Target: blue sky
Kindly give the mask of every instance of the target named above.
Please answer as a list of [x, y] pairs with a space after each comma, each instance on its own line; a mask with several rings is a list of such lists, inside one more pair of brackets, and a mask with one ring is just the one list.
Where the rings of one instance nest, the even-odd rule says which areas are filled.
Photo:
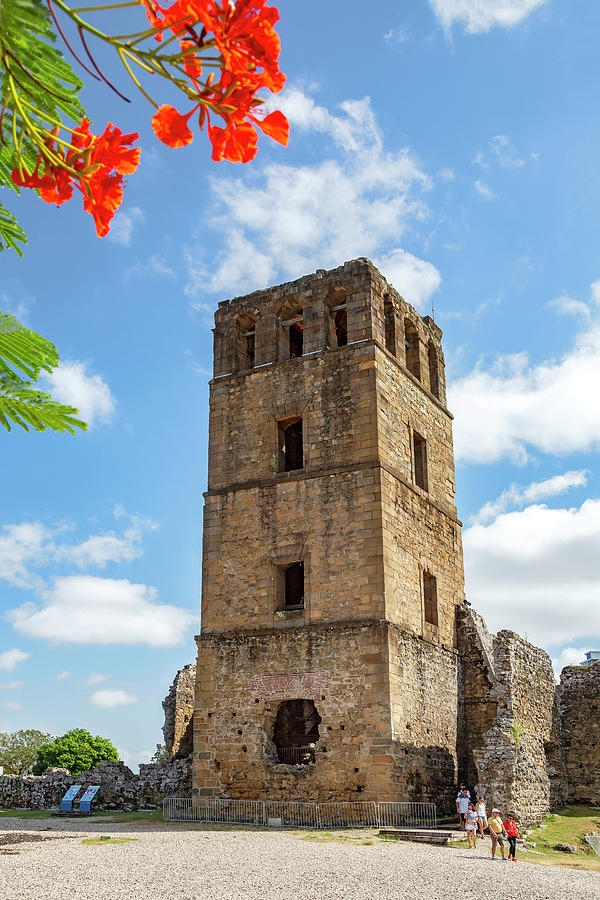
[[424, 315], [432, 309], [444, 333], [450, 407], [455, 415], [458, 503], [464, 534], [468, 597], [493, 629], [512, 628], [547, 649], [559, 665], [581, 660], [584, 650], [600, 647], [600, 502], [596, 459], [600, 441], [600, 257], [598, 246], [600, 183], [597, 48], [600, 8], [594, 0], [383, 0], [376, 4], [281, 0], [282, 68], [289, 82], [275, 104], [291, 119], [291, 139], [287, 150], [262, 137], [257, 159], [244, 167], [212, 162], [205, 135], [177, 152], [157, 143], [150, 128], [150, 107], [137, 98], [128, 107], [94, 85], [83, 97], [97, 127], [112, 119], [125, 131], [139, 130], [143, 157], [108, 238], [100, 240], [76, 200], [57, 209], [25, 194], [12, 203], [31, 241], [22, 262], [6, 251], [0, 259], [0, 306], [57, 343], [63, 362], [50, 383], [56, 394], [78, 406], [92, 427], [77, 437], [14, 432], [1, 438], [4, 471], [0, 525], [0, 731], [32, 726], [58, 734], [78, 725], [111, 738], [131, 764], [147, 758], [161, 737], [161, 701], [177, 668], [194, 659], [199, 620], [202, 493], [206, 485], [207, 407], [212, 311], [221, 299], [367, 255]]

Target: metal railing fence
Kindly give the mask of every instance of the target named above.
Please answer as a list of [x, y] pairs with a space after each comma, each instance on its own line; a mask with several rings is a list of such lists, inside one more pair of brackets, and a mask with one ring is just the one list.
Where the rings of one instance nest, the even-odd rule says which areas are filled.
[[390, 802], [332, 801], [323, 803], [268, 800], [231, 800], [227, 799], [170, 797], [163, 800], [163, 821], [185, 821], [266, 826], [271, 825], [312, 829], [390, 827], [437, 828], [437, 811], [434, 803]]
[[597, 855], [600, 856], [600, 834], [592, 834], [590, 835], [585, 835], [585, 839], [592, 848]]
[[310, 746], [292, 747], [277, 747], [278, 762], [290, 765], [307, 765], [315, 762], [316, 754], [314, 745]]

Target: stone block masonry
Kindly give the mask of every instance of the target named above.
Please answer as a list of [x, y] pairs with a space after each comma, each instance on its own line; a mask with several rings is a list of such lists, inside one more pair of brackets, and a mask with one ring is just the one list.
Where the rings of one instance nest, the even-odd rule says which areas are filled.
[[561, 724], [561, 736], [566, 772], [566, 782], [569, 801], [600, 805], [600, 662], [587, 667], [570, 666], [563, 669], [557, 692]]
[[167, 696], [163, 701], [162, 705], [165, 717], [163, 732], [165, 747], [171, 758], [188, 756], [193, 751], [193, 716], [195, 697], [195, 685], [196, 669], [195, 664], [188, 664], [177, 672]]

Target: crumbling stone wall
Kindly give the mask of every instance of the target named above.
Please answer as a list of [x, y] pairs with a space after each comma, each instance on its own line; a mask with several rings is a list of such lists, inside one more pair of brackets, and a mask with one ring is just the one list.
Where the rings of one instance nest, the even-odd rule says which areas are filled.
[[189, 664], [179, 670], [176, 674], [167, 696], [162, 703], [165, 719], [163, 727], [163, 733], [166, 749], [172, 758], [187, 756], [193, 751], [193, 718], [196, 668], [195, 664]]
[[564, 801], [565, 794], [554, 678], [550, 659], [544, 651], [532, 645], [513, 632], [505, 631], [490, 636], [482, 618], [467, 607], [460, 611], [459, 644], [463, 660], [462, 689], [464, 702], [463, 725], [465, 740], [462, 754], [470, 785], [487, 797], [488, 805], [497, 805], [504, 813], [511, 809], [522, 824], [540, 820], [550, 807]]
[[62, 797], [71, 785], [78, 784], [84, 788], [90, 785], [100, 785], [100, 789], [94, 798], [93, 809], [110, 809], [129, 810], [158, 805], [168, 796], [190, 797], [192, 764], [191, 757], [162, 764], [141, 764], [139, 774], [135, 774], [121, 761], [116, 762], [106, 761], [86, 772], [73, 776], [64, 768], [49, 768], [43, 775], [35, 776], [0, 775], [0, 807], [10, 808], [47, 809], [58, 808]]
[[563, 669], [557, 691], [561, 720], [561, 734], [565, 760], [568, 797], [570, 802], [582, 802], [596, 805], [600, 804], [600, 662], [588, 667], [570, 666]]

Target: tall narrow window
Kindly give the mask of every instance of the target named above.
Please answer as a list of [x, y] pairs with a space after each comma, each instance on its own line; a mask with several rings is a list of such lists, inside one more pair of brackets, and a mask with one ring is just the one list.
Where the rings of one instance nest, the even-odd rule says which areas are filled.
[[426, 491], [428, 490], [427, 479], [427, 461], [426, 440], [419, 434], [413, 430], [413, 448], [414, 478], [415, 484]]
[[252, 329], [244, 333], [243, 337], [247, 368], [253, 368], [255, 364], [255, 330]]
[[437, 587], [437, 582], [435, 576], [424, 570], [423, 575], [424, 618], [425, 622], [437, 626], [438, 622]]
[[406, 367], [413, 376], [420, 380], [421, 376], [419, 350], [419, 341], [417, 332], [415, 327], [409, 319], [405, 319], [404, 327], [405, 333], [405, 341]]
[[[329, 306], [329, 327], [328, 346], [333, 348], [345, 346], [348, 342], [347, 315], [347, 302], [343, 294], [341, 300], [339, 297], [332, 301], [333, 305]], [[336, 302], [339, 298], [341, 302]]]
[[304, 464], [303, 455], [303, 437], [302, 418], [279, 422], [279, 471], [285, 472], [302, 469]]
[[396, 344], [395, 311], [392, 302], [389, 300], [384, 300], [384, 307], [385, 331], [385, 341], [386, 349], [396, 357]]
[[300, 561], [290, 565], [285, 569], [284, 576], [285, 581], [284, 592], [284, 610], [296, 610], [304, 608], [304, 562]]
[[289, 358], [297, 358], [302, 356], [303, 352], [303, 327], [301, 319], [300, 321], [292, 323], [289, 327]]
[[428, 357], [429, 369], [430, 389], [432, 394], [438, 399], [440, 398], [439, 389], [439, 366], [437, 352], [435, 347], [432, 341], [430, 341], [428, 347]]

